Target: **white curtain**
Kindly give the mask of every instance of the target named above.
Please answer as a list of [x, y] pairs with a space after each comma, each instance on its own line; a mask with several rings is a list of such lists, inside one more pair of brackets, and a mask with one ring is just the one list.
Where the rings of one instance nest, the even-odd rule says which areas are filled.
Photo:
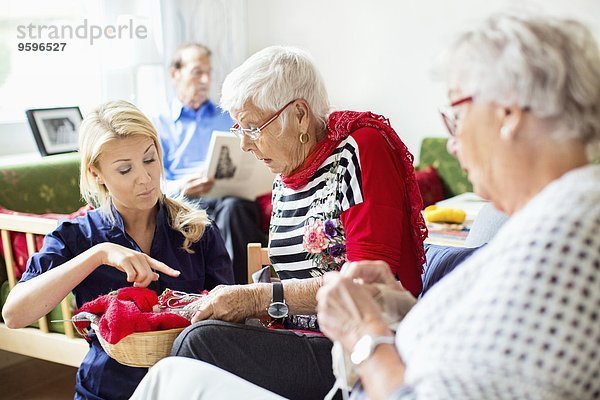
[[112, 43], [106, 47], [104, 60], [106, 69], [104, 91], [107, 99], [122, 98], [132, 100], [149, 116], [154, 116], [167, 108], [174, 94], [172, 84], [168, 76], [168, 68], [174, 50], [181, 44], [187, 42], [200, 42], [212, 50], [213, 80], [211, 90], [211, 98], [218, 103], [222, 82], [227, 74], [247, 58], [247, 19], [246, 0], [134, 0], [125, 2], [117, 0], [102, 0], [104, 18], [109, 23], [130, 18], [148, 27], [148, 38], [142, 41], [134, 42], [123, 40]]
[[166, 84], [166, 72], [163, 66], [165, 56], [162, 50], [160, 0], [133, 0], [124, 2], [119, 0], [102, 0], [101, 15], [104, 24], [117, 25], [125, 25], [131, 20], [135, 26], [143, 26], [147, 29], [145, 39], [130, 39], [126, 37], [118, 40], [104, 41], [100, 49], [103, 55], [103, 100], [125, 99], [133, 102], [150, 117], [155, 116], [167, 104], [165, 88]]
[[[179, 45], [186, 42], [199, 42], [207, 46], [212, 52], [212, 62], [213, 72], [212, 77], [211, 98], [218, 103], [222, 83], [226, 75], [233, 69], [244, 61], [248, 55], [247, 24], [247, 0], [160, 0], [160, 10], [162, 26], [162, 52], [165, 56], [165, 69], [169, 65], [172, 54]], [[172, 85], [167, 78], [166, 89], [170, 100], [173, 93]]]

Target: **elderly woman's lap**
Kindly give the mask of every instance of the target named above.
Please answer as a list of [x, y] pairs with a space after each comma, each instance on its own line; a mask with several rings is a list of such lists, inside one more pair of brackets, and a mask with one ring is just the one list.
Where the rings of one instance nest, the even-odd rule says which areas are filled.
[[197, 359], [212, 364], [259, 386], [291, 399], [300, 399], [323, 398], [334, 383], [331, 364], [331, 341], [319, 335], [302, 334], [287, 330], [269, 330], [262, 327], [210, 320], [196, 323], [182, 332], [173, 345], [172, 355]]
[[181, 357], [169, 357], [162, 360], [151, 369], [130, 399], [135, 400], [147, 400], [175, 398], [180, 399], [193, 399], [197, 400], [223, 398], [232, 399], [243, 398], [249, 400], [280, 400], [284, 398], [265, 390], [223, 370], [199, 361]]

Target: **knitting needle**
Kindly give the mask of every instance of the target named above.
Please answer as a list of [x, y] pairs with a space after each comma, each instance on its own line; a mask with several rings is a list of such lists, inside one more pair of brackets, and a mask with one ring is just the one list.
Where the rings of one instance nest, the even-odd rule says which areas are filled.
[[189, 312], [195, 312], [198, 310], [184, 309], [176, 309], [166, 308], [164, 309], [160, 309], [159, 313], [160, 312], [184, 312], [182, 313]]

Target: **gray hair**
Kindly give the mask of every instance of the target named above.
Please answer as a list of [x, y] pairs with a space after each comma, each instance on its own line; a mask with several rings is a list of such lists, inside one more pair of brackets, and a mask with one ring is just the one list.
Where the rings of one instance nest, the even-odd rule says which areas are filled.
[[501, 106], [512, 106], [527, 107], [535, 116], [548, 122], [554, 137], [579, 140], [588, 145], [588, 151], [597, 147], [600, 140], [600, 50], [590, 31], [581, 23], [571, 20], [550, 17], [498, 14], [487, 19], [480, 27], [463, 33], [450, 48], [447, 60], [447, 80], [457, 82], [464, 93], [475, 96], [477, 101], [493, 102]]
[[[306, 52], [297, 48], [280, 46], [270, 46], [254, 54], [227, 76], [223, 84], [220, 104], [221, 108], [228, 111], [241, 109], [247, 101], [251, 101], [253, 105], [262, 110], [274, 112], [290, 101], [297, 99], [304, 99], [308, 104], [315, 118], [325, 123], [330, 107], [327, 93], [323, 80], [310, 55]], [[286, 112], [281, 114], [282, 124], [285, 124]]]
[[183, 61], [182, 57], [185, 50], [192, 48], [196, 49], [201, 55], [205, 55], [210, 58], [212, 54], [209, 48], [204, 45], [200, 43], [194, 42], [190, 42], [179, 45], [176, 49], [173, 55], [171, 60], [170, 67], [178, 70], [183, 67]]

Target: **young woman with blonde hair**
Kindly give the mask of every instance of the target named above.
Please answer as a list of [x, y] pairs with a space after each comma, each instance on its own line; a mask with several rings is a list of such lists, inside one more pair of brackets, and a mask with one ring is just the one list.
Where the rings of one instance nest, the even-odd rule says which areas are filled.
[[[163, 195], [160, 185], [163, 168], [158, 135], [151, 123], [134, 105], [124, 101], [112, 101], [102, 105], [86, 116], [80, 128], [81, 179], [80, 186], [82, 197], [97, 208], [72, 221], [64, 221], [45, 238], [43, 248], [30, 259], [21, 281], [11, 292], [3, 309], [4, 320], [11, 329], [27, 326], [50, 311], [70, 292], [74, 293], [78, 307], [108, 292], [131, 285], [150, 288], [159, 294], [166, 288], [188, 292], [197, 292], [233, 282], [231, 262], [216, 226], [211, 224], [205, 212], [196, 209], [183, 201], [170, 199]], [[78, 371], [75, 398], [98, 399], [129, 398], [148, 369], [123, 366], [107, 356], [93, 334], [90, 349]]]

